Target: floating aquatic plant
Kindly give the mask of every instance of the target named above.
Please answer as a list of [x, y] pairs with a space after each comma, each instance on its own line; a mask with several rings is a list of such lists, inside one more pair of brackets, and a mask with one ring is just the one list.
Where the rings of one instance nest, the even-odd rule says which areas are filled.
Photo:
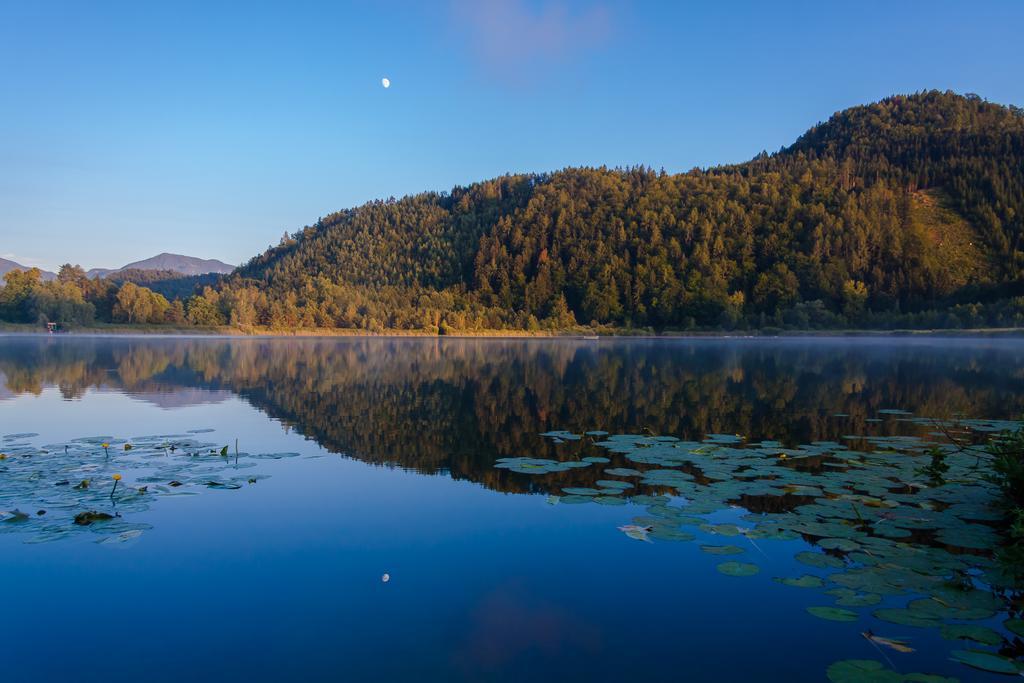
[[742, 577], [751, 576], [759, 573], [760, 569], [757, 565], [732, 561], [717, 564], [717, 570], [721, 573], [730, 576]]
[[[0, 461], [0, 533], [17, 533], [30, 543], [57, 541], [85, 531], [106, 534], [109, 543], [123, 544], [136, 538], [148, 527], [132, 519], [165, 496], [195, 495], [201, 489], [237, 490], [268, 476], [251, 470], [264, 460], [294, 457], [296, 453], [247, 454], [236, 451], [234, 458], [197, 458], [196, 454], [217, 450], [216, 445], [198, 441], [191, 435], [159, 435], [119, 439], [109, 436], [86, 437], [60, 443], [37, 445], [25, 440], [36, 438], [38, 434], [16, 434], [4, 438], [4, 452], [8, 457]], [[38, 511], [34, 514], [20, 512], [25, 509]], [[110, 452], [116, 447], [119, 454], [115, 457]]]
[[813, 606], [807, 608], [807, 612], [819, 618], [828, 620], [846, 622], [852, 622], [858, 620], [858, 614], [850, 610], [842, 608], [825, 606]]
[[951, 653], [951, 659], [980, 670], [1001, 674], [1014, 675], [1024, 673], [1024, 668], [1016, 661], [1000, 655], [988, 652], [976, 650], [957, 650]]
[[[988, 619], [1007, 610], [1004, 598], [990, 588], [1009, 586], [1010, 580], [991, 556], [1000, 539], [993, 524], [1001, 518], [999, 488], [986, 476], [984, 440], [1022, 424], [995, 420], [934, 420], [889, 407], [867, 420], [930, 430], [922, 436], [897, 433], [848, 435], [840, 441], [818, 441], [793, 447], [771, 439], [754, 442], [733, 434], [709, 434], [700, 442], [650, 434], [594, 434], [560, 454], [580, 460], [536, 460], [504, 457], [496, 466], [516, 472], [556, 476], [578, 466], [601, 462], [593, 449], [603, 450], [614, 465], [588, 480], [574, 477], [571, 485], [563, 484], [561, 502], [644, 505], [647, 512], [619, 529], [631, 538], [652, 542], [741, 537], [766, 557], [772, 551], [757, 544], [762, 540], [803, 540], [792, 552], [793, 559], [819, 573], [774, 579], [779, 584], [824, 592], [835, 604], [808, 607], [809, 614], [830, 621], [873, 623], [940, 630], [945, 639], [995, 648], [1011, 637], [987, 626], [963, 623]], [[875, 660], [848, 660], [829, 667], [828, 678], [834, 681], [899, 681], [940, 682], [948, 679], [930, 674], [901, 674]], [[952, 658], [968, 666], [1002, 673], [1019, 672], [1019, 663], [996, 652], [964, 647]], [[901, 639], [879, 636], [869, 629], [863, 635], [875, 647], [901, 653], [913, 649]], [[722, 561], [716, 570], [728, 576], [752, 576], [759, 571], [756, 564]], [[702, 543], [701, 550], [712, 555], [741, 554], [740, 545]], [[719, 511], [745, 508], [740, 522], [710, 517]], [[569, 432], [557, 431], [544, 435], [563, 444], [581, 438]], [[1013, 618], [1003, 623], [1004, 631], [1020, 635], [1024, 623]]]

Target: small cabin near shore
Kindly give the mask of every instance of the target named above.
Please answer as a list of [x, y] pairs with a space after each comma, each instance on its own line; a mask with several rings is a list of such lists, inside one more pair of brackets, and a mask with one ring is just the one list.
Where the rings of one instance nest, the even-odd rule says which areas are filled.
[[48, 333], [53, 334], [57, 333], [58, 329], [57, 330], [58, 325], [54, 322], [47, 322], [46, 324]]

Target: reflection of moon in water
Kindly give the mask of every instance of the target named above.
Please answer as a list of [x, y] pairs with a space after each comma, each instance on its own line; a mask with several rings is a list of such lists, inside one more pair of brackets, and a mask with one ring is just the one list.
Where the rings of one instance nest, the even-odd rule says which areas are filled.
[[391, 83], [389, 79], [385, 77], [381, 79], [381, 83], [384, 88], [386, 89], [390, 87]]

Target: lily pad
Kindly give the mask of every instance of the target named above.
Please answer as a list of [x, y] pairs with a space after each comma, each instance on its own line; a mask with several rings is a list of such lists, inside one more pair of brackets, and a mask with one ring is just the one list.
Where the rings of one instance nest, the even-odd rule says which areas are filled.
[[858, 614], [850, 610], [828, 606], [815, 606], [807, 608], [807, 612], [819, 618], [827, 620], [843, 622], [852, 622], [858, 620]]
[[860, 545], [852, 540], [841, 538], [826, 538], [818, 541], [818, 545], [823, 548], [832, 550], [836, 550], [844, 552], [851, 552], [859, 549]]
[[819, 577], [811, 575], [804, 575], [797, 578], [775, 578], [774, 581], [788, 586], [804, 588], [820, 588], [824, 586], [824, 581]]
[[610, 468], [603, 471], [605, 474], [615, 476], [629, 477], [634, 476], [643, 476], [641, 471], [629, 468]]
[[714, 555], [736, 555], [744, 553], [746, 549], [733, 545], [701, 545], [700, 548], [703, 552]]
[[826, 591], [826, 593], [837, 597], [836, 604], [845, 607], [859, 607], [872, 606], [881, 602], [882, 597], [874, 593], [862, 593], [846, 588], [838, 588]]
[[605, 492], [593, 488], [585, 487], [568, 487], [561, 490], [567, 494], [577, 496], [596, 496]]
[[1015, 661], [999, 655], [987, 652], [975, 650], [957, 650], [952, 652], [950, 658], [955, 661], [977, 669], [994, 673], [1013, 675], [1019, 674], [1022, 670], [1021, 666]]
[[633, 485], [629, 483], [616, 480], [596, 480], [596, 486], [603, 488], [607, 488], [623, 490], [633, 488]]
[[752, 576], [758, 574], [760, 569], [757, 565], [746, 563], [732, 561], [719, 564], [717, 567], [718, 572], [729, 576], [742, 577]]
[[978, 625], [952, 624], [946, 624], [941, 627], [941, 636], [947, 640], [971, 640], [986, 645], [994, 646], [1002, 643], [1003, 639], [1001, 635], [992, 629]]
[[793, 556], [797, 561], [809, 566], [822, 569], [833, 568], [837, 569], [845, 566], [842, 560], [825, 554], [808, 551], [803, 551]]
[[873, 660], [845, 660], [831, 664], [828, 668], [826, 674], [831, 683], [902, 683], [904, 677], [900, 674], [887, 668], [880, 662]]
[[892, 623], [915, 627], [925, 628], [940, 627], [943, 623], [936, 617], [928, 614], [907, 609], [891, 608], [884, 608], [873, 611], [873, 615], [877, 618]]
[[1006, 628], [1018, 636], [1024, 638], [1024, 619], [1007, 619], [1003, 624]]

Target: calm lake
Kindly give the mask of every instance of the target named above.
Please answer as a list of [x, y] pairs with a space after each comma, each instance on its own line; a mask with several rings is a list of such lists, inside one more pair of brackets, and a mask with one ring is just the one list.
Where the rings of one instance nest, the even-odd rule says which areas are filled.
[[[295, 681], [824, 681], [830, 666], [846, 660], [873, 660], [885, 669], [975, 681], [1004, 680], [996, 671], [1023, 653], [1004, 572], [993, 555], [992, 487], [980, 477], [974, 445], [1024, 416], [1024, 341], [987, 339], [477, 340], [418, 338], [269, 339], [0, 336], [0, 580], [3, 586], [0, 678], [7, 683], [143, 680]], [[934, 444], [945, 446], [945, 471], [928, 470]], [[864, 633], [896, 641], [897, 647], [865, 638]], [[943, 680], [893, 676], [869, 680]]]

